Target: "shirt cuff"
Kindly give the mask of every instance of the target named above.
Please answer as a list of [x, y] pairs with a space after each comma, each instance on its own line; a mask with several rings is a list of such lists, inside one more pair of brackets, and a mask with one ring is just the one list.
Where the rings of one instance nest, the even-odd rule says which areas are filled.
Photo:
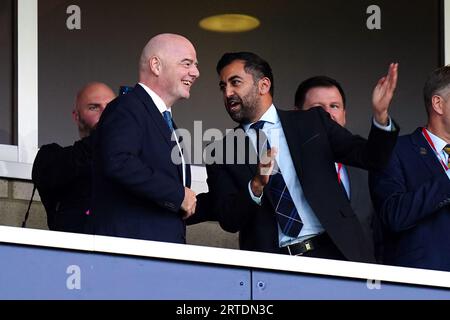
[[384, 126], [380, 124], [373, 118], [373, 124], [378, 128], [385, 131], [391, 132], [396, 130], [395, 126], [390, 116], [388, 119], [388, 125], [386, 126]]
[[262, 202], [263, 192], [260, 197], [255, 196], [252, 191], [251, 186], [251, 180], [248, 185], [249, 193], [252, 199], [257, 205], [261, 206]]

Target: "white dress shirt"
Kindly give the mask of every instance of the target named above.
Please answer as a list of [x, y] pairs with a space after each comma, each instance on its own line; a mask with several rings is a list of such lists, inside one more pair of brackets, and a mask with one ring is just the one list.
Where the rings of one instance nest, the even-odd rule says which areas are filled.
[[[303, 223], [303, 226], [299, 235], [296, 239], [283, 234], [279, 226], [279, 247], [302, 241], [325, 231], [306, 199], [295, 169], [286, 139], [276, 108], [272, 105], [260, 120], [266, 122], [262, 130], [266, 135], [271, 146], [278, 148], [278, 152], [276, 159], [278, 165], [280, 169], [292, 199]], [[250, 130], [251, 124], [242, 125], [256, 150], [256, 134], [255, 130]], [[262, 196], [258, 198], [253, 195], [249, 184], [249, 191], [251, 196], [256, 203], [261, 204]]]

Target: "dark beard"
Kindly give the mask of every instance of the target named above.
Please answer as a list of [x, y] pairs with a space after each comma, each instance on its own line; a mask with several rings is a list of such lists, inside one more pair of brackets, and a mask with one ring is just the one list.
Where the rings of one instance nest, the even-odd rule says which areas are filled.
[[242, 124], [247, 124], [251, 123], [254, 117], [258, 110], [258, 97], [256, 92], [257, 88], [251, 92], [241, 99], [235, 96], [231, 97], [229, 100], [239, 101], [240, 105], [240, 110], [236, 112], [232, 112], [226, 108], [229, 114], [233, 121]]

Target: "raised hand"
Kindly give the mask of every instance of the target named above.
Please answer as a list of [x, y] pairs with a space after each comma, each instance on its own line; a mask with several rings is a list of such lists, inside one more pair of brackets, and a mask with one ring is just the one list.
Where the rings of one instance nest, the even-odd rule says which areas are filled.
[[372, 100], [374, 117], [377, 122], [382, 125], [387, 125], [389, 116], [388, 114], [388, 110], [394, 94], [397, 85], [398, 75], [398, 63], [390, 63], [388, 74], [380, 79], [374, 89], [373, 92]]

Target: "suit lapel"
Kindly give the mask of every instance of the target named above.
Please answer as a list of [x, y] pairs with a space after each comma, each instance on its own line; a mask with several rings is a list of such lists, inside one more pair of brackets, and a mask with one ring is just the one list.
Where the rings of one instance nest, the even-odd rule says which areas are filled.
[[354, 168], [345, 166], [342, 167], [346, 169], [348, 180], [348, 182], [350, 190], [350, 199], [349, 199], [351, 203], [354, 203], [354, 201], [357, 197], [358, 189], [357, 191], [354, 187], [354, 183], [356, 180], [356, 178], [354, 174]]
[[364, 196], [364, 192], [368, 187], [367, 177], [368, 173], [366, 170], [350, 166], [346, 166], [348, 177], [350, 188], [350, 202], [356, 206], [358, 199]]
[[301, 151], [303, 145], [311, 139], [311, 137], [306, 137], [303, 132], [315, 132], [312, 130], [300, 130], [300, 128], [305, 128], [307, 125], [301, 116], [296, 116], [292, 113], [276, 109], [277, 110], [284, 133], [291, 155], [296, 172], [301, 183], [302, 179], [302, 162]]
[[444, 173], [443, 168], [441, 164], [437, 158], [435, 153], [426, 140], [422, 133], [422, 128], [418, 128], [411, 136], [411, 140], [413, 145], [413, 147], [419, 158], [423, 160], [425, 164], [433, 175], [438, 175]]
[[[191, 176], [190, 175], [190, 166], [188, 166], [188, 162], [189, 164], [190, 162], [187, 155], [187, 150], [185, 150], [181, 137], [177, 136], [179, 140], [180, 146], [183, 153], [182, 155], [184, 159], [186, 164], [186, 169], [185, 167], [186, 173], [186, 186], [190, 187]], [[177, 165], [178, 172], [180, 176], [181, 181], [183, 181], [183, 171], [182, 164], [178, 164], [180, 165]], [[178, 128], [175, 122], [173, 122], [174, 129], [177, 130]], [[176, 146], [176, 142], [174, 142], [172, 147], [176, 147], [178, 150], [178, 146]], [[188, 177], [188, 173], [189, 171], [189, 175]]]
[[164, 119], [153, 101], [144, 88], [137, 84], [133, 91], [138, 97], [141, 102], [145, 105], [146, 110], [155, 124], [155, 126], [159, 131], [163, 137], [165, 142], [172, 148], [177, 144], [172, 140], [172, 135]]
[[[186, 164], [186, 187], [191, 188], [192, 179], [191, 172], [191, 168], [189, 164]], [[180, 165], [179, 167], [181, 167]]]
[[[144, 88], [137, 84], [133, 91], [138, 97], [141, 102], [145, 105], [145, 108], [156, 127], [163, 137], [163, 139], [168, 145], [171, 153], [174, 147], [178, 149], [176, 142], [172, 140], [172, 133], [164, 119], [153, 101]], [[183, 181], [183, 173], [182, 164], [176, 166], [180, 177], [180, 180]], [[186, 174], [186, 183], [188, 185], [188, 178]], [[186, 173], [188, 170], [188, 166], [186, 166]], [[174, 122], [174, 128], [177, 129], [177, 128]], [[190, 181], [190, 175], [189, 177], [189, 183]]]

